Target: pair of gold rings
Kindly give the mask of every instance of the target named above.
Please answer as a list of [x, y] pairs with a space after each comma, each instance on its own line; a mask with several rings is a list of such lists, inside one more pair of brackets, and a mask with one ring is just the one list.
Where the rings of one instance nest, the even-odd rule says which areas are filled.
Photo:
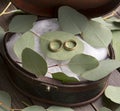
[[50, 41], [48, 46], [49, 50], [53, 52], [57, 52], [61, 50], [63, 48], [68, 51], [70, 51], [74, 50], [77, 46], [77, 42], [74, 40], [69, 40], [64, 42], [64, 43], [60, 40], [56, 40], [58, 39], [51, 41]]

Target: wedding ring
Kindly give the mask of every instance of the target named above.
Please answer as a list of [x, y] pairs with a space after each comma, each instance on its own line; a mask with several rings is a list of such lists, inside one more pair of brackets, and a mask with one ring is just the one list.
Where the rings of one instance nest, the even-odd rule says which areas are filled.
[[[63, 45], [62, 41], [55, 39], [57, 40], [50, 41], [48, 46], [49, 50], [53, 52], [57, 52], [60, 51], [63, 46]], [[58, 47], [55, 46], [58, 45]]]
[[64, 44], [64, 49], [68, 51], [70, 51], [74, 50], [77, 46], [77, 42], [73, 40], [68, 40], [70, 41], [66, 41]]

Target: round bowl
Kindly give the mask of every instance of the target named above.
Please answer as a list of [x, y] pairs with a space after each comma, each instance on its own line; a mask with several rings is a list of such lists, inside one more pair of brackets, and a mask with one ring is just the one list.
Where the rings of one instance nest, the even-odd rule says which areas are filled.
[[52, 17], [57, 15], [57, 11], [60, 6], [67, 5], [72, 7], [76, 9], [80, 12], [84, 14], [89, 17], [91, 17], [100, 16], [105, 14], [111, 11], [117, 7], [119, 5], [120, 1], [120, 0], [49, 0], [51, 1], [47, 0], [11, 0], [12, 3], [17, 7], [29, 13], [35, 14], [36, 15], [43, 16]]
[[[108, 76], [100, 80], [92, 82], [93, 81], [83, 81], [75, 83], [64, 84], [59, 81], [46, 77], [37, 78], [31, 73], [27, 71], [21, 67], [14, 61], [11, 58], [7, 51], [7, 47], [6, 44], [10, 39], [12, 37], [13, 33], [7, 33], [3, 39], [1, 50], [2, 56], [8, 66], [9, 72], [8, 76], [9, 78], [16, 88], [20, 90], [25, 95], [43, 102], [46, 103], [57, 105], [68, 106], [70, 107], [83, 105], [95, 101], [104, 91], [107, 85]], [[114, 53], [112, 48], [110, 45], [109, 50], [109, 52], [110, 58], [114, 58]]]

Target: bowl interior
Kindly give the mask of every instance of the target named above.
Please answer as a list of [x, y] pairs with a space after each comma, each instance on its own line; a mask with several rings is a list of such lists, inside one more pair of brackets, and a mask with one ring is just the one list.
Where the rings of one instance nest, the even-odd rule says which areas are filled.
[[44, 0], [36, 0], [38, 1], [30, 0], [11, 0], [14, 5], [19, 8], [29, 13], [35, 14], [36, 15], [49, 17], [53, 17], [57, 16], [57, 12], [59, 7], [65, 5], [71, 6], [72, 7], [76, 9], [80, 12], [84, 14], [89, 17], [94, 17], [104, 15], [109, 12], [116, 8], [119, 4], [120, 0], [99, 0], [101, 1], [97, 0], [50, 0], [52, 1]]

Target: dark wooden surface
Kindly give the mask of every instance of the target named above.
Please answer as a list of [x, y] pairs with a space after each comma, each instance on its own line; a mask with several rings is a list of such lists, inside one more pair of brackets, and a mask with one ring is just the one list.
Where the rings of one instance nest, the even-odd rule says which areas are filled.
[[[12, 107], [15, 108], [20, 109], [26, 107], [24, 103], [22, 102], [24, 102], [30, 105], [41, 105], [45, 107], [46, 107], [50, 106], [48, 104], [44, 104], [27, 97], [28, 96], [26, 96], [22, 94], [13, 86], [12, 85], [9, 81], [6, 75], [8, 73], [9, 73], [6, 67], [6, 63], [5, 65], [1, 57], [0, 58], [0, 90], [6, 91], [11, 95], [12, 99]], [[112, 103], [112, 102], [105, 98], [104, 93], [98, 100], [90, 104], [83, 106], [73, 108], [76, 110], [74, 111], [99, 111], [99, 107], [100, 108], [103, 106], [105, 106], [112, 109], [113, 111], [119, 106], [117, 105]], [[109, 79], [109, 84], [111, 85], [120, 86], [120, 73], [118, 71], [114, 71], [111, 75]], [[8, 18], [11, 16], [9, 15], [5, 16], [1, 16], [0, 19], [0, 26], [1, 26], [6, 30], [9, 28], [7, 27], [9, 22]], [[0, 0], [0, 13], [6, 5], [7, 2], [4, 0]], [[14, 8], [12, 5], [10, 8]]]

